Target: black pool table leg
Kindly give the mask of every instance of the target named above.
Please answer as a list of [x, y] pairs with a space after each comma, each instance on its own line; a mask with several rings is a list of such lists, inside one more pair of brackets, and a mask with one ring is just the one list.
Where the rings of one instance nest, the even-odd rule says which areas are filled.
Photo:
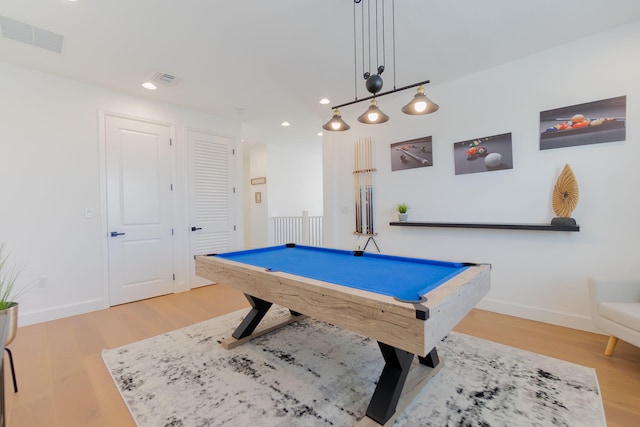
[[380, 342], [378, 342], [382, 354], [385, 361], [385, 365], [367, 410], [366, 415], [383, 426], [394, 414], [413, 360], [414, 354]]
[[440, 360], [435, 347], [425, 356], [423, 358], [422, 356], [418, 356], [419, 360], [420, 363], [429, 367], [434, 368], [440, 363]]
[[[378, 342], [382, 354], [385, 361], [385, 365], [365, 415], [383, 426], [390, 419], [391, 419], [395, 412], [403, 390], [413, 360], [414, 354], [380, 342]], [[434, 369], [439, 365], [440, 360], [435, 347], [424, 356], [417, 356], [420, 363]]]
[[272, 303], [250, 295], [246, 294], [245, 295], [252, 308], [250, 312], [246, 316], [241, 323], [236, 329], [232, 335], [234, 338], [239, 339], [243, 338], [252, 334], [260, 322], [264, 317], [272, 305]]

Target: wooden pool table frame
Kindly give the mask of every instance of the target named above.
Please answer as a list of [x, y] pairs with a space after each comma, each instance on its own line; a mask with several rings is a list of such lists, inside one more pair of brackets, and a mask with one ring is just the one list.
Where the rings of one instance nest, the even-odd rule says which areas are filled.
[[[386, 363], [366, 414], [368, 418], [381, 425], [389, 425], [441, 366], [435, 347], [490, 289], [490, 265], [473, 265], [426, 294], [426, 301], [418, 303], [401, 302], [392, 297], [277, 271], [273, 271], [215, 256], [196, 256], [196, 275], [212, 281], [224, 284], [243, 292], [253, 308], [230, 338], [223, 342], [224, 348], [230, 348], [296, 320], [300, 320], [300, 315], [306, 315], [377, 340]], [[292, 314], [283, 321], [256, 328], [273, 303], [288, 308]], [[423, 369], [408, 381], [407, 379], [414, 355], [418, 355], [420, 364], [432, 369]], [[365, 417], [358, 425], [367, 425], [370, 421]]]

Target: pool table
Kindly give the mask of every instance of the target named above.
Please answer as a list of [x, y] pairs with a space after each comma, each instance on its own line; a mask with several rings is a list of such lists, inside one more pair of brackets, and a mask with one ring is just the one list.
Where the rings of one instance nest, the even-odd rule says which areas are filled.
[[[196, 257], [196, 274], [211, 281], [224, 284], [244, 292], [252, 308], [242, 322], [229, 338], [222, 342], [227, 349], [307, 315], [371, 338], [377, 341], [386, 362], [362, 423], [390, 424], [441, 365], [435, 346], [490, 290], [490, 265], [440, 261], [298, 245], [287, 245], [230, 252]], [[290, 309], [291, 316], [274, 324], [259, 324], [273, 303]], [[418, 356], [418, 367], [426, 369], [407, 380], [414, 356]]]

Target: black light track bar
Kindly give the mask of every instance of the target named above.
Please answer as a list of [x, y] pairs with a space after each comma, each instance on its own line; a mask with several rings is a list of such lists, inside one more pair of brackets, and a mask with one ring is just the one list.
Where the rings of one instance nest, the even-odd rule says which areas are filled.
[[430, 80], [427, 80], [420, 82], [409, 85], [399, 88], [384, 92], [364, 98], [359, 99], [331, 107], [332, 110], [346, 106], [369, 100], [375, 98], [394, 93], [422, 85], [430, 83]]

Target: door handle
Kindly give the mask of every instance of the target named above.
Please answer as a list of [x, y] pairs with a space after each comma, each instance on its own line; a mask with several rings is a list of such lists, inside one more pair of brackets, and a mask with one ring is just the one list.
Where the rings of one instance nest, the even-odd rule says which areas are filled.
[[116, 237], [121, 235], [125, 235], [125, 233], [121, 233], [113, 231], [110, 233], [111, 237]]
[[199, 227], [192, 226], [191, 229], [191, 231], [195, 231], [200, 230], [203, 228]]

